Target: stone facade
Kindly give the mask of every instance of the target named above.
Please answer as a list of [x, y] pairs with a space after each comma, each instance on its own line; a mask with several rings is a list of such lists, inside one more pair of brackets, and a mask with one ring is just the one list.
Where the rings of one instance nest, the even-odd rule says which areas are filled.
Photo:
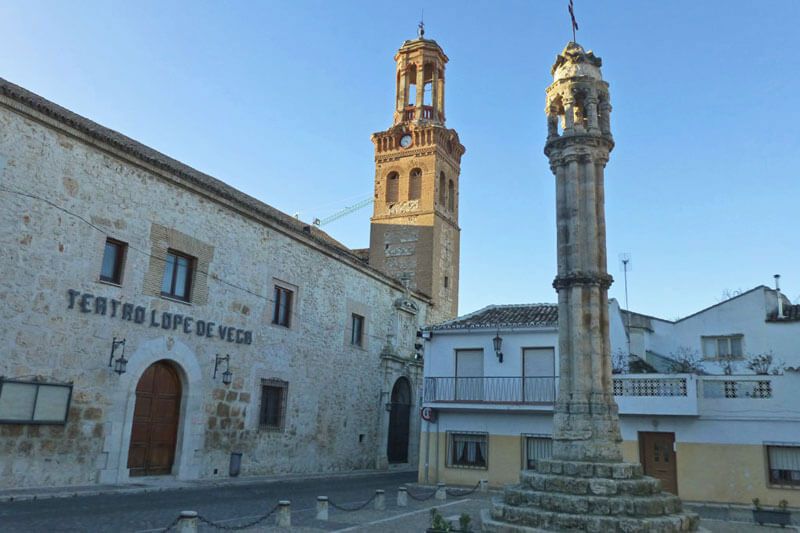
[[641, 465], [622, 462], [621, 437], [617, 405], [613, 397], [607, 290], [613, 281], [607, 271], [604, 192], [604, 169], [614, 145], [611, 134], [608, 84], [601, 78], [601, 59], [571, 41], [558, 56], [552, 69], [553, 83], [547, 90], [548, 136], [545, 151], [556, 179], [556, 204], [558, 272], [553, 284], [558, 294], [559, 386], [553, 415], [553, 460], [538, 461], [534, 470], [522, 472], [519, 485], [506, 488], [504, 496], [484, 518], [484, 531], [569, 531], [669, 532], [697, 530], [698, 516], [682, 511], [680, 498], [663, 492], [660, 481], [643, 475]]
[[431, 296], [430, 322], [434, 323], [453, 318], [457, 315], [458, 297], [460, 229], [458, 225], [458, 200], [460, 161], [465, 150], [454, 130], [445, 128], [444, 101], [444, 73], [447, 57], [435, 41], [424, 39], [422, 31], [418, 39], [405, 42], [396, 55], [397, 69], [396, 103], [393, 126], [388, 130], [373, 134], [372, 139], [375, 146], [375, 195], [370, 237], [369, 264], [396, 278], [407, 280], [410, 287]]
[[[413, 404], [419, 396], [422, 364], [415, 359], [416, 330], [427, 321], [429, 299], [367, 264], [332, 238], [206, 175], [64, 109], [4, 80], [0, 80], [0, 266], [0, 282], [0, 376], [21, 381], [72, 383], [72, 396], [66, 424], [0, 423], [0, 488], [130, 482], [127, 462], [139, 380], [149, 366], [165, 360], [180, 379], [180, 407], [172, 475], [182, 479], [227, 477], [231, 452], [242, 453], [242, 475], [300, 472], [330, 472], [386, 466], [388, 414], [384, 406], [395, 382], [403, 376], [411, 382]], [[174, 249], [195, 258], [188, 303], [160, 295], [167, 253]], [[282, 428], [268, 430], [261, 426], [262, 383], [287, 383]], [[121, 283], [102, 282], [99, 277], [107, 238], [126, 243]], [[289, 327], [273, 324], [275, 284], [294, 291]], [[118, 376], [109, 366], [112, 338], [125, 339], [126, 372]], [[222, 383], [223, 363], [214, 379], [216, 355], [230, 355], [231, 384]], [[408, 462], [417, 463], [418, 429], [412, 416]], [[351, 343], [352, 314], [363, 317], [362, 343]]]

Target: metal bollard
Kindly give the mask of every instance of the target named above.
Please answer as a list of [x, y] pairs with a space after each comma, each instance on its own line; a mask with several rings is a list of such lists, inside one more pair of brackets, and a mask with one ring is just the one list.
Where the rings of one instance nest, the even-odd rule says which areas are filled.
[[290, 500], [280, 500], [278, 506], [276, 522], [277, 527], [282, 527], [291, 528], [291, 517]]
[[175, 527], [178, 533], [196, 533], [198, 530], [198, 518], [197, 520], [198, 513], [194, 511], [181, 511], [179, 519]]
[[399, 487], [397, 495], [397, 507], [407, 507], [408, 503], [407, 487]]
[[377, 489], [375, 494], [376, 494], [374, 505], [375, 510], [385, 510], [386, 507], [385, 502], [385, 491], [382, 489]]
[[481, 479], [479, 482], [479, 491], [483, 493], [487, 492], [488, 490], [488, 480], [486, 479]]
[[446, 484], [443, 482], [439, 482], [438, 484], [437, 482], [437, 487], [435, 495], [435, 499], [438, 500], [445, 501], [446, 499]]
[[317, 496], [316, 513], [316, 519], [326, 521], [329, 519], [329, 504], [327, 496]]

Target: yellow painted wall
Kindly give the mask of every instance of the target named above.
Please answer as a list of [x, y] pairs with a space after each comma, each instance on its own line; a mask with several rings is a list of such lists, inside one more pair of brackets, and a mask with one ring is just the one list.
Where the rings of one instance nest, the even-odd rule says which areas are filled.
[[[781, 499], [787, 500], [790, 507], [800, 507], [800, 490], [767, 487], [767, 475], [765, 449], [759, 445], [725, 445], [710, 443], [677, 443], [677, 468], [679, 497], [687, 501], [751, 504], [752, 498], [759, 498], [764, 506], [776, 506]], [[445, 466], [447, 433], [432, 434], [430, 440], [430, 460], [429, 481], [432, 485], [441, 480], [449, 485], [473, 486], [481, 479], [488, 479], [490, 486], [497, 487], [518, 482], [519, 473], [522, 468], [522, 441], [520, 436], [489, 435], [489, 458], [488, 469], [449, 468]], [[622, 447], [624, 461], [639, 462], [639, 441], [623, 441]], [[424, 482], [424, 433], [421, 444], [419, 481]], [[436, 477], [435, 437], [439, 438], [438, 481]]]

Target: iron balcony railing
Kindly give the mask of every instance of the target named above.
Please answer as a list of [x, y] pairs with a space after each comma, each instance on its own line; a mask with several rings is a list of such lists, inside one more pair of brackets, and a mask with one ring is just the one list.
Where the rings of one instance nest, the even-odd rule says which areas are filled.
[[537, 376], [535, 377], [431, 377], [425, 378], [424, 391], [424, 402], [458, 402], [473, 403], [477, 402], [496, 403], [539, 404], [553, 404], [556, 400], [558, 376]]

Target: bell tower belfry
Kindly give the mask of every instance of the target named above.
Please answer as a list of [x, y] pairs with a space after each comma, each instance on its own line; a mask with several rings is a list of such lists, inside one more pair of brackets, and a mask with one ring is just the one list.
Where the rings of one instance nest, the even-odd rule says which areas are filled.
[[445, 127], [445, 64], [449, 60], [435, 40], [424, 39], [424, 30], [421, 23], [418, 38], [405, 41], [395, 56], [396, 66], [396, 92], [392, 128], [371, 135], [375, 150], [374, 212], [371, 221], [369, 264], [391, 276], [406, 281], [408, 286], [431, 296], [433, 303], [427, 321], [434, 323], [456, 317], [458, 308], [459, 253], [458, 199], [460, 160], [465, 151], [456, 132]]

